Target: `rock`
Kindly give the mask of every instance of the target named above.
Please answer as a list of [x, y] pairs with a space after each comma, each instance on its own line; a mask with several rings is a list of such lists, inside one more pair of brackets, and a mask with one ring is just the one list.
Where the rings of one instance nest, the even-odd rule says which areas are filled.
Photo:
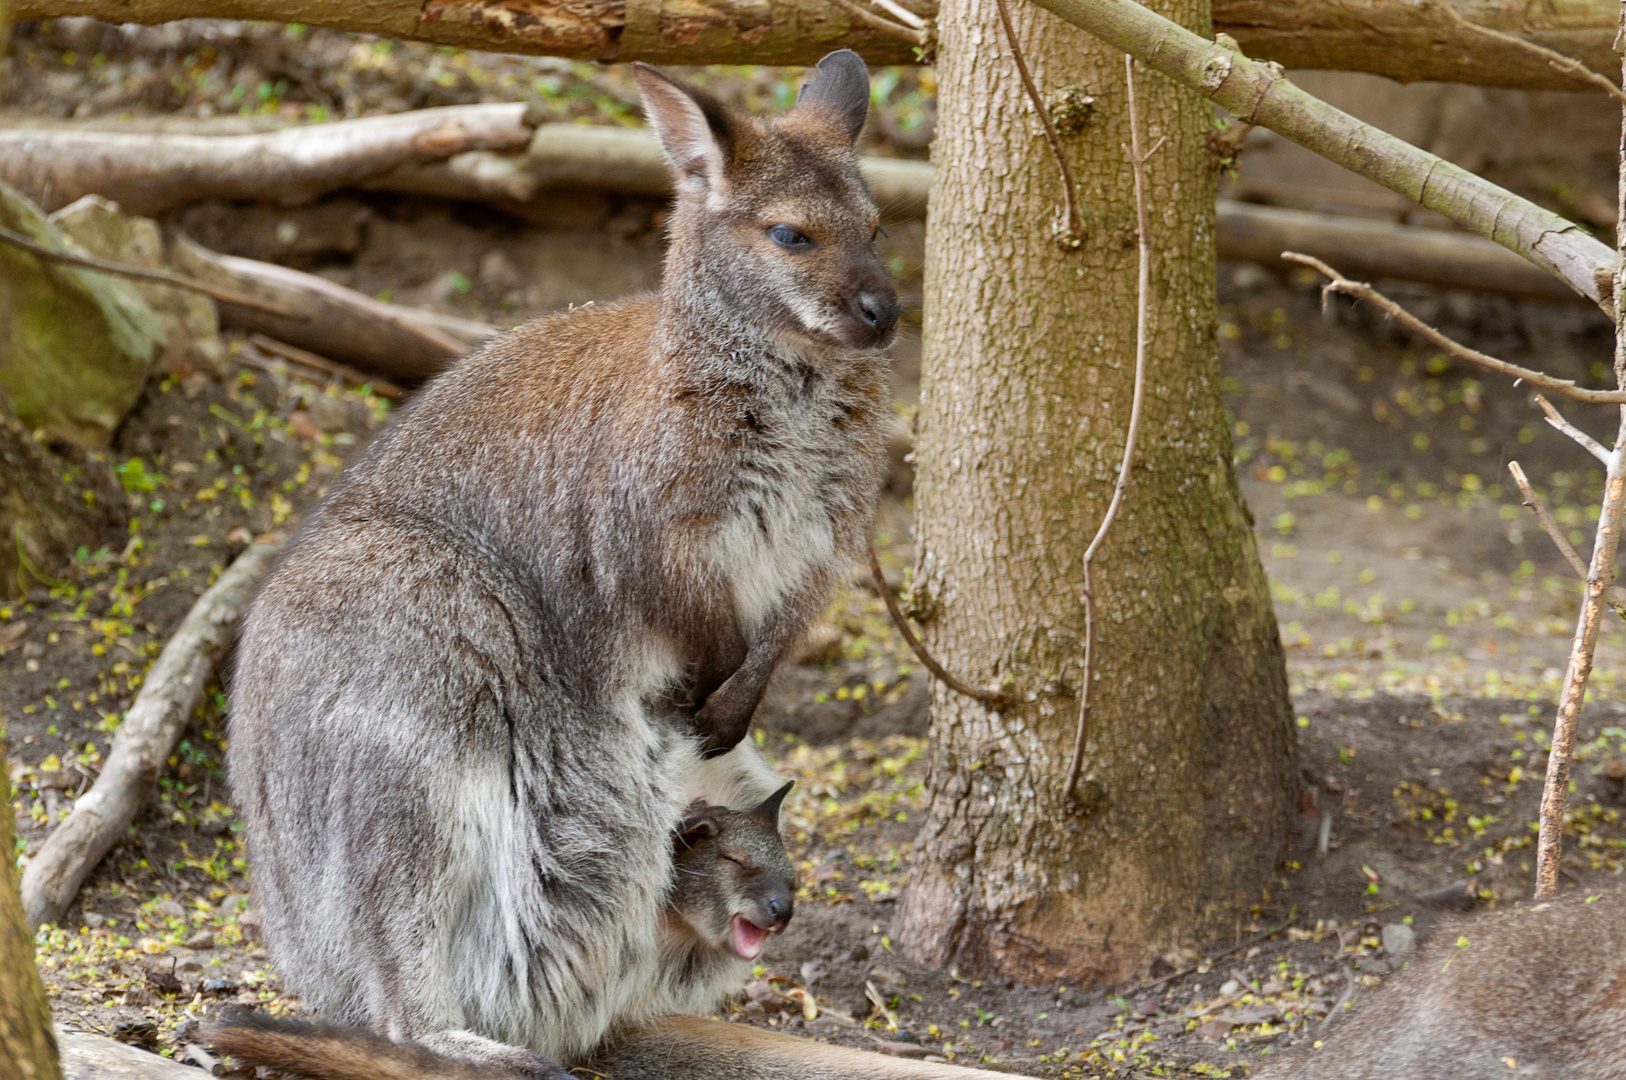
[[153, 909], [156, 913], [167, 918], [185, 918], [185, 910], [178, 902], [167, 898], [157, 902]]
[[328, 433], [335, 433], [347, 430], [351, 421], [349, 411], [343, 402], [318, 391], [309, 394], [305, 403], [305, 410], [311, 424], [320, 431]]
[[1222, 1041], [1227, 1038], [1233, 1025], [1230, 1021], [1223, 1019], [1215, 1019], [1204, 1024], [1193, 1033], [1201, 1040], [1205, 1042], [1211, 1042]]
[[1241, 982], [1234, 978], [1227, 980], [1219, 989], [1219, 996], [1228, 996], [1236, 993], [1243, 988]]
[[184, 943], [185, 947], [196, 950], [209, 950], [214, 948], [216, 943], [213, 934], [205, 930], [201, 930], [187, 938]]
[[873, 981], [878, 988], [896, 993], [904, 991], [908, 985], [907, 977], [901, 972], [892, 968], [878, 965], [871, 968], [868, 974], [869, 980]]
[[1261, 993], [1268, 996], [1272, 996], [1285, 992], [1289, 987], [1288, 983], [1279, 979], [1273, 979], [1263, 984], [1261, 988]]
[[785, 1003], [783, 998], [775, 988], [767, 980], [759, 979], [746, 984], [745, 992], [750, 1002], [758, 1004], [767, 1013], [777, 1013], [783, 1008]]
[[[48, 437], [88, 448], [104, 448], [140, 394], [153, 363], [168, 344], [162, 320], [128, 280], [43, 259], [9, 245], [0, 245], [0, 327], [5, 327], [5, 339], [0, 344], [0, 386], [22, 424], [30, 431], [43, 429]], [[15, 190], [0, 182], [0, 225], [53, 248], [72, 249], [65, 233]]]
[[238, 984], [227, 978], [216, 978], [205, 981], [200, 988], [202, 993], [208, 996], [219, 997], [227, 997], [237, 994], [239, 990]]
[[1385, 952], [1393, 957], [1405, 957], [1415, 953], [1415, 933], [1411, 927], [1402, 923], [1384, 925], [1381, 932], [1381, 939]]
[[825, 978], [828, 974], [828, 965], [822, 961], [814, 960], [803, 963], [800, 968], [800, 974], [805, 986], [810, 988]]
[[767, 1014], [763, 1006], [759, 1003], [755, 1001], [749, 1001], [741, 1008], [741, 1013], [748, 1018], [753, 1019], [758, 1019], [765, 1018]]
[[93, 929], [99, 928], [105, 925], [108, 921], [106, 917], [98, 913], [91, 911], [86, 911], [82, 913], [82, 921], [84, 925]]
[[255, 942], [261, 939], [261, 917], [255, 909], [246, 909], [239, 913], [237, 920], [245, 941]]
[[[131, 285], [148, 303], [161, 320], [168, 342], [155, 361], [154, 370], [165, 373], [207, 371], [223, 377], [225, 349], [220, 337], [215, 301], [201, 294], [149, 282], [131, 280]], [[150, 268], [169, 269], [164, 257], [162, 236], [156, 223], [148, 218], [123, 214], [115, 203], [91, 194], [52, 214], [50, 220], [88, 253], [99, 258]]]

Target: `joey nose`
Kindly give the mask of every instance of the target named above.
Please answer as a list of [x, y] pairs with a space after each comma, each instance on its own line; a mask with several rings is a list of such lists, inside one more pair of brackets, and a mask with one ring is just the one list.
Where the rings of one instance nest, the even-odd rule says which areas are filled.
[[856, 308], [860, 317], [879, 337], [883, 337], [891, 332], [897, 323], [901, 312], [901, 307], [894, 290], [888, 288], [883, 290], [874, 290], [861, 292], [856, 299]]

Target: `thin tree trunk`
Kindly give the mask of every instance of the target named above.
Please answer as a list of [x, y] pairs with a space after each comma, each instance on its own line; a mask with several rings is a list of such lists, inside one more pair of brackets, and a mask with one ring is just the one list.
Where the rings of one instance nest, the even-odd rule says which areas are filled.
[[0, 778], [0, 848], [0, 1080], [57, 1080], [61, 1076], [49, 1009], [34, 963], [32, 935], [25, 929], [13, 869], [13, 819], [9, 778]]
[[[919, 960], [1038, 982], [1119, 982], [1143, 970], [1154, 955], [1229, 932], [1278, 864], [1297, 788], [1296, 747], [1279, 638], [1247, 511], [1234, 477], [1217, 367], [1213, 187], [1204, 144], [1211, 125], [1204, 102], [1153, 73], [1137, 80], [1148, 143], [1167, 140], [1148, 165], [1152, 225], [1151, 350], [1140, 452], [1124, 508], [1095, 564], [1097, 643], [1083, 799], [1070, 806], [1063, 790], [1077, 710], [1084, 622], [1081, 555], [1112, 495], [1130, 407], [1136, 320], [1136, 242], [1122, 54], [1026, 3], [1013, 5], [1018, 34], [1042, 92], [1084, 85], [1096, 97], [1095, 121], [1065, 140], [1089, 214], [1083, 247], [1066, 252], [1052, 238], [1061, 208], [1057, 167], [1020, 89], [992, 4], [946, 0], [940, 22], [938, 170], [928, 223], [925, 350], [917, 456], [918, 570], [914, 598], [937, 657], [974, 684], [1005, 682], [1014, 705], [1001, 714], [935, 687], [927, 806], [900, 928], [903, 946]], [[1207, 22], [1205, 0], [1174, 0], [1174, 14], [1190, 26]]]
[[[837, 0], [732, 0], [728, 4], [659, 0], [579, 0], [570, 4], [533, 0], [375, 0], [361, 5], [343, 0], [55, 0], [22, 0], [12, 7], [16, 21], [68, 16], [150, 24], [187, 17], [222, 17], [294, 22], [472, 48], [621, 62], [811, 64], [831, 48], [854, 48], [873, 64], [914, 63], [922, 57], [916, 43], [855, 16]], [[1529, 89], [1597, 91], [1594, 87], [1523, 51], [1467, 31], [1429, 3], [1403, 0], [1217, 0], [1214, 22], [1251, 54], [1292, 67], [1368, 71], [1402, 81], [1435, 80]], [[1610, 71], [1617, 9], [1613, 0], [1451, 0], [1451, 7], [1470, 22], [1517, 34]], [[906, 6], [929, 20], [937, 15], [936, 0], [908, 0]], [[882, 13], [870, 0], [850, 0], [863, 11]]]

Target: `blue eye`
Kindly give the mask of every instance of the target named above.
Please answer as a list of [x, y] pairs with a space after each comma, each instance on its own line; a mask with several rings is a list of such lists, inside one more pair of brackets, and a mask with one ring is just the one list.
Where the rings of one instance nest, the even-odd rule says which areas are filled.
[[768, 230], [769, 236], [775, 243], [784, 248], [797, 251], [806, 250], [813, 246], [813, 241], [803, 233], [791, 225], [781, 223], [773, 226]]

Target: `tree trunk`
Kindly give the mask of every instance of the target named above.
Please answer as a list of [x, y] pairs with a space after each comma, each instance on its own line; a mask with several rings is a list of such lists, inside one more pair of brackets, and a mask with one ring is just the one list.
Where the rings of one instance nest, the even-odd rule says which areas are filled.
[[0, 1080], [57, 1080], [61, 1076], [49, 1009], [34, 963], [32, 937], [25, 931], [13, 869], [13, 826], [9, 779], [0, 775], [0, 791], [6, 796], [0, 800]]
[[[909, 64], [919, 60], [918, 42], [878, 29], [831, 0], [576, 0], [371, 0], [363, 5], [343, 0], [79, 0], [17, 0], [12, 17], [18, 21], [68, 16], [150, 24], [187, 17], [219, 17], [294, 22], [464, 47], [605, 61], [640, 60], [680, 64], [811, 64], [830, 49], [852, 47], [873, 64]], [[1597, 86], [1555, 69], [1539, 57], [1464, 29], [1430, 4], [1412, 0], [1216, 0], [1213, 20], [1251, 55], [1293, 67], [1367, 71], [1403, 81], [1456, 81], [1515, 88], [1598, 92]], [[1608, 71], [1616, 67], [1612, 49], [1618, 5], [1611, 0], [1450, 0], [1452, 8], [1470, 22], [1517, 34]], [[907, 0], [905, 6], [929, 20], [937, 15], [935, 0]], [[861, 10], [881, 12], [870, 0], [854, 0]]]
[[[1153, 253], [1149, 366], [1139, 459], [1123, 510], [1096, 561], [1096, 672], [1083, 797], [1073, 810], [1063, 792], [1077, 715], [1084, 624], [1081, 557], [1111, 497], [1122, 452], [1133, 384], [1137, 258], [1122, 54], [1031, 5], [1013, 5], [1018, 34], [1043, 95], [1078, 86], [1095, 97], [1093, 120], [1063, 140], [1076, 172], [1088, 230], [1080, 250], [1064, 251], [1052, 237], [1062, 209], [1058, 170], [1019, 83], [992, 3], [945, 0], [940, 25], [938, 163], [927, 232], [925, 349], [917, 456], [918, 571], [913, 599], [937, 658], [969, 682], [1005, 682], [1013, 706], [999, 713], [935, 686], [927, 805], [902, 918], [901, 942], [920, 961], [1026, 980], [1118, 983], [1144, 970], [1153, 956], [1231, 931], [1280, 861], [1297, 792], [1296, 746], [1278, 633], [1248, 514], [1234, 476], [1217, 364], [1213, 184], [1204, 146], [1210, 127], [1206, 102], [1143, 70], [1137, 82], [1147, 142], [1167, 139], [1148, 164]], [[1206, 0], [1161, 2], [1186, 24], [1207, 29]]]

